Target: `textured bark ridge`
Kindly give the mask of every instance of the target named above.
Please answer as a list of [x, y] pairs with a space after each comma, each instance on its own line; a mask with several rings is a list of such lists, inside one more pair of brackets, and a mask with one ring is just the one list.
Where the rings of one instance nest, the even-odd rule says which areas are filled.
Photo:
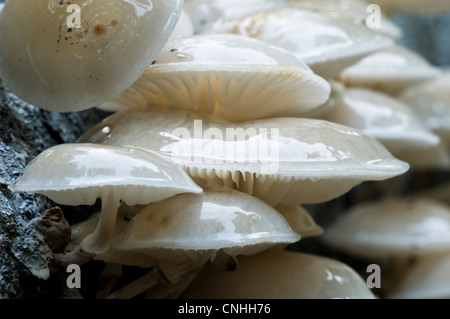
[[[38, 154], [51, 146], [63, 143], [75, 142], [77, 138], [93, 125], [101, 120], [106, 114], [95, 109], [74, 113], [62, 113], [48, 112], [21, 101], [0, 82], [0, 299], [35, 298], [60, 298], [65, 296], [64, 288], [65, 284], [58, 276], [52, 277], [48, 280], [38, 279], [50, 271], [49, 260], [52, 256], [52, 252], [45, 242], [40, 234], [36, 232], [31, 220], [39, 218], [50, 208], [56, 205], [45, 197], [37, 194], [13, 193], [7, 188], [21, 173], [27, 164]], [[79, 207], [73, 208], [64, 206], [63, 210], [67, 219], [75, 221], [85, 219], [93, 210], [89, 208]]]

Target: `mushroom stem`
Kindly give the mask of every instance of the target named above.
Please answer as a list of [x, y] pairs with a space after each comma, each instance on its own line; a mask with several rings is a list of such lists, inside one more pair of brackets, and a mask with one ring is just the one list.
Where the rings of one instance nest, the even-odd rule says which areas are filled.
[[111, 240], [113, 235], [115, 225], [118, 211], [118, 205], [114, 201], [111, 195], [109, 188], [105, 188], [107, 189], [102, 190], [102, 197], [101, 195], [102, 206], [100, 218], [97, 226], [94, 232], [85, 238], [82, 243], [82, 248], [85, 252], [93, 254], [100, 254], [104, 253], [109, 249]]

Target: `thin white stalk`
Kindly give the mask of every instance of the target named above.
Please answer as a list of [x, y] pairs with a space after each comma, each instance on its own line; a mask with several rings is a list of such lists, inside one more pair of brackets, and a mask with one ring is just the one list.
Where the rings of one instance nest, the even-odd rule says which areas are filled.
[[109, 249], [111, 240], [114, 232], [118, 210], [118, 206], [115, 204], [111, 195], [111, 191], [107, 188], [102, 190], [102, 194], [101, 198], [102, 206], [100, 218], [97, 226], [94, 232], [85, 238], [82, 243], [82, 248], [85, 252], [95, 254], [103, 254]]

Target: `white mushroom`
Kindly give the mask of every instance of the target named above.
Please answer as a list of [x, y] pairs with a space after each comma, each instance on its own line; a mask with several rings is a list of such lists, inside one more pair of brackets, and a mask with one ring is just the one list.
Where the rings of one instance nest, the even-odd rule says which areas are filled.
[[325, 230], [324, 234], [321, 238], [323, 242], [330, 246], [363, 259], [375, 261], [401, 261], [412, 257], [428, 255], [440, 252], [450, 252], [450, 210], [448, 206], [438, 201], [426, 198], [384, 198], [377, 201], [362, 203], [352, 208], [333, 224]]
[[7, 2], [0, 15], [0, 78], [17, 96], [30, 103], [47, 110], [62, 112], [79, 111], [99, 105], [123, 91], [137, 79], [154, 59], [167, 41], [178, 20], [183, 4], [182, 0], [153, 1], [149, 0], [60, 0], [22, 0]]
[[[289, 224], [279, 212], [259, 199], [234, 190], [221, 188], [208, 190], [201, 195], [195, 194], [183, 194], [155, 203], [145, 206], [123, 229], [112, 241], [112, 248], [118, 252], [122, 251], [127, 253], [142, 254], [158, 261], [158, 271], [162, 272], [169, 281], [175, 283], [180, 280], [182, 276], [196, 270], [210, 260], [216, 261], [221, 252], [227, 256], [250, 255], [274, 246], [293, 243], [299, 241], [301, 236], [292, 230]], [[155, 270], [147, 275], [111, 294], [110, 298], [118, 298], [131, 297], [135, 294], [147, 291], [159, 282], [158, 275]]]
[[232, 272], [224, 272], [210, 266], [206, 266], [181, 295], [181, 299], [299, 299], [376, 299], [361, 277], [349, 266], [337, 260], [309, 254], [285, 251], [278, 248], [273, 248], [256, 255], [239, 257], [239, 268]]
[[117, 97], [100, 107], [109, 110], [152, 107], [159, 105], [187, 109], [220, 116], [228, 120], [239, 121], [279, 116], [301, 116], [326, 102], [330, 94], [330, 86], [327, 81], [312, 72], [308, 66], [288, 52], [265, 42], [234, 34], [200, 35], [169, 41], [156, 59], [154, 64], [149, 67], [133, 86]]
[[199, 185], [217, 184], [231, 187], [256, 196], [274, 206], [278, 204], [291, 205], [320, 203], [340, 196], [361, 182], [371, 180], [382, 180], [403, 174], [409, 169], [409, 165], [394, 158], [379, 141], [364, 134], [359, 130], [322, 120], [295, 118], [280, 118], [234, 123], [225, 121], [220, 118], [192, 112], [176, 110], [159, 111], [153, 110], [140, 111], [134, 110], [117, 113], [107, 118], [87, 132], [80, 141], [85, 142], [138, 147], [156, 152], [182, 166]]
[[139, 149], [112, 146], [88, 144], [62, 144], [53, 147], [41, 153], [27, 165], [21, 176], [9, 187], [12, 191], [21, 192], [31, 192], [43, 194], [55, 202], [62, 205], [93, 205], [100, 196], [102, 204], [100, 221], [95, 231], [84, 239], [81, 246], [85, 252], [95, 254], [104, 253], [109, 248], [110, 240], [113, 234], [118, 208], [123, 201], [128, 205], [143, 205], [186, 192], [198, 193], [202, 191], [180, 168], [156, 155]]
[[358, 23], [363, 23], [374, 31], [391, 37], [395, 39], [400, 39], [402, 36], [402, 30], [386, 16], [381, 12], [376, 12], [377, 8], [370, 6], [374, 3], [364, 0], [290, 0], [290, 3], [295, 7], [313, 9], [322, 13], [329, 14], [334, 16], [338, 15], [342, 18], [348, 17]]
[[417, 84], [407, 88], [398, 95], [398, 98], [411, 106], [412, 110], [422, 119], [429, 128], [449, 142], [450, 142], [450, 71], [444, 71], [442, 74], [426, 81]]
[[437, 76], [442, 72], [439, 68], [432, 65], [424, 58], [417, 53], [401, 45], [396, 45], [380, 52], [377, 52], [366, 57], [341, 72], [338, 78], [348, 87], [366, 87], [392, 95], [396, 95], [409, 86], [431, 79]]
[[219, 19], [239, 16], [259, 11], [289, 6], [288, 0], [247, 0], [243, 1], [237, 0], [185, 0], [185, 9], [191, 16], [193, 21], [195, 33], [200, 33], [208, 28]]
[[285, 218], [276, 210], [262, 201], [249, 195], [233, 190], [224, 188], [217, 190], [207, 190], [202, 195], [192, 194], [182, 194], [157, 203], [153, 203], [146, 206], [126, 225], [122, 232], [112, 242], [116, 250], [131, 251], [147, 254], [155, 259], [179, 261], [186, 260], [196, 260], [200, 258], [214, 259], [219, 250], [230, 256], [255, 254], [274, 245], [287, 244], [299, 241], [301, 236], [292, 230]]
[[413, 265], [402, 274], [399, 274], [398, 281], [387, 296], [388, 299], [450, 299], [450, 284], [449, 272], [448, 270], [450, 266], [450, 255], [446, 253], [442, 254], [433, 255], [421, 258]]
[[314, 72], [323, 77], [332, 79], [342, 70], [368, 55], [394, 45], [392, 38], [378, 34], [363, 25], [354, 23], [347, 19], [338, 19], [306, 9], [294, 8], [270, 10], [238, 17], [218, 20], [208, 31], [214, 33], [235, 33], [263, 40], [279, 46], [289, 51], [310, 66]]
[[425, 149], [437, 146], [440, 142], [440, 137], [432, 132], [412, 109], [410, 106], [397, 99], [383, 93], [363, 88], [350, 88], [345, 91], [342, 105], [338, 108], [320, 117], [323, 119], [359, 129], [368, 135], [377, 139], [385, 145], [387, 149], [395, 155], [400, 152]]

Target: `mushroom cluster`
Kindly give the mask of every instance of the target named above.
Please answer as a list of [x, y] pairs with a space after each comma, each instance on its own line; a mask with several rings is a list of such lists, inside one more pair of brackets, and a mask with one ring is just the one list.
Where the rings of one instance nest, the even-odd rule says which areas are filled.
[[[449, 168], [449, 127], [444, 118], [450, 114], [450, 102], [446, 93], [447, 73], [397, 43], [402, 31], [380, 11], [378, 28], [369, 19], [371, 4], [361, 0], [261, 0], [243, 1], [203, 0], [167, 1], [101, 0], [52, 1], [9, 0], [0, 14], [0, 76], [17, 96], [43, 109], [60, 112], [78, 112], [94, 106], [112, 113], [73, 143], [57, 145], [45, 151], [30, 162], [21, 175], [10, 187], [11, 191], [41, 193], [60, 205], [93, 205], [101, 199], [101, 211], [71, 227], [71, 238], [63, 252], [55, 252], [52, 262], [63, 266], [101, 261], [105, 268], [99, 279], [109, 283], [95, 295], [103, 298], [377, 298], [358, 272], [343, 262], [316, 254], [292, 252], [290, 248], [306, 239], [325, 238], [324, 243], [351, 252], [358, 250], [383, 256], [401, 252], [403, 258], [409, 246], [440, 253], [449, 247], [447, 219], [442, 206], [426, 211], [434, 202], [430, 199], [413, 206], [409, 203], [391, 206], [372, 209], [364, 222], [353, 219], [330, 230], [316, 222], [311, 211], [350, 195], [353, 190], [398, 181], [412, 168]], [[81, 7], [81, 24], [69, 28], [65, 12], [69, 3]], [[429, 214], [423, 241], [414, 231], [421, 214]], [[142, 276], [127, 281], [122, 271], [128, 267], [138, 267]], [[39, 13], [39, 28], [31, 28], [29, 14]], [[12, 32], [4, 26], [18, 20], [18, 28]], [[441, 155], [426, 159], [433, 150]], [[438, 238], [427, 241], [428, 231]], [[382, 223], [391, 216], [395, 222]]]

